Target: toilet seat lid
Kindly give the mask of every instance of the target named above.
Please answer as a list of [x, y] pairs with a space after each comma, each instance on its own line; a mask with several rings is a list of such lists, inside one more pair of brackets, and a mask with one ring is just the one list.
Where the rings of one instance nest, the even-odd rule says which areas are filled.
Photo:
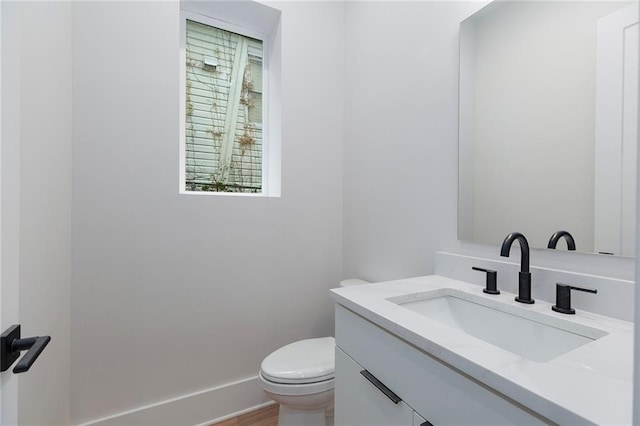
[[313, 383], [331, 379], [334, 377], [335, 361], [335, 340], [332, 336], [298, 341], [279, 348], [264, 359], [261, 366], [261, 371], [264, 378], [272, 382], [290, 384]]

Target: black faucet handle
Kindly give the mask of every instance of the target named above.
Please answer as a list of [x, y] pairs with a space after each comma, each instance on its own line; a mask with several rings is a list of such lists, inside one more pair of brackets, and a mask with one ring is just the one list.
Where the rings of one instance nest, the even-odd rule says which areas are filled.
[[556, 305], [552, 305], [552, 310], [560, 313], [567, 314], [575, 314], [575, 310], [571, 306], [571, 290], [576, 290], [591, 293], [597, 293], [597, 289], [579, 287], [573, 286], [566, 284], [560, 283], [556, 283]]
[[497, 271], [478, 267], [473, 266], [472, 269], [477, 271], [486, 272], [486, 282], [485, 287], [483, 290], [484, 293], [495, 295], [500, 294], [500, 292], [497, 288]]

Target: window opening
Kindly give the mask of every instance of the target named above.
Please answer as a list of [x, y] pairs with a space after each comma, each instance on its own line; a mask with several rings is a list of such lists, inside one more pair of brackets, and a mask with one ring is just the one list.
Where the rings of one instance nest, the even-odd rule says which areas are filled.
[[185, 190], [190, 191], [261, 193], [263, 188], [263, 67], [263, 41], [192, 20], [187, 19], [185, 45], [186, 74], [185, 121]]

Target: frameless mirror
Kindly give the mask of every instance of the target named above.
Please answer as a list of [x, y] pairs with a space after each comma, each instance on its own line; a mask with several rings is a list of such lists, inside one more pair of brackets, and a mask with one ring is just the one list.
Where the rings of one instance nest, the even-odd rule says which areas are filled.
[[[509, 232], [517, 231], [525, 234], [533, 248], [546, 248], [550, 235], [559, 230], [569, 231], [574, 237], [577, 251], [635, 256], [637, 142], [638, 138], [638, 2], [584, 1], [494, 1], [464, 21], [460, 29], [459, 215], [458, 232], [459, 240], [498, 245]], [[561, 241], [557, 249], [567, 250], [567, 245]]]

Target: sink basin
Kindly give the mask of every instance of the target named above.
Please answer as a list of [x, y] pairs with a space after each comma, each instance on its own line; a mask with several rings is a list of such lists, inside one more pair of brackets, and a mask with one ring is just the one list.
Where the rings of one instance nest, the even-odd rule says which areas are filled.
[[592, 342], [606, 335], [604, 331], [531, 310], [512, 305], [501, 301], [488, 299], [455, 289], [440, 289], [440, 290], [391, 298], [388, 300], [432, 320], [462, 332], [527, 359], [538, 362], [547, 362], [563, 354]]

